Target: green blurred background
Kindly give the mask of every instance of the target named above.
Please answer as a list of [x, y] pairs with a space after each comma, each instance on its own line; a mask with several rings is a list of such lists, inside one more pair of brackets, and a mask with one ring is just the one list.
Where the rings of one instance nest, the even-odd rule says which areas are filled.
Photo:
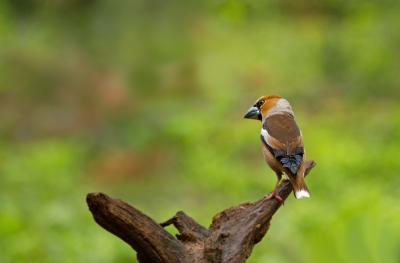
[[100, 0], [7, 0], [0, 3], [0, 262], [136, 262], [135, 253], [128, 245], [99, 227], [94, 221], [85, 203], [86, 193], [100, 191], [116, 198], [122, 198], [161, 223], [181, 209], [207, 227], [217, 212], [240, 203], [256, 201], [273, 189], [276, 177], [263, 160], [259, 139], [260, 122], [242, 119], [244, 114], [260, 95], [279, 94], [290, 101], [303, 134], [308, 158], [313, 158], [318, 164], [306, 179], [313, 198], [296, 200], [292, 195], [274, 217], [269, 232], [255, 248], [248, 263], [277, 262], [400, 262], [400, 166], [399, 157], [400, 135], [400, 4], [395, 0], [371, 1], [308, 1], [286, 0], [282, 1], [240, 0], [218, 1], [148, 0], [122, 1]]

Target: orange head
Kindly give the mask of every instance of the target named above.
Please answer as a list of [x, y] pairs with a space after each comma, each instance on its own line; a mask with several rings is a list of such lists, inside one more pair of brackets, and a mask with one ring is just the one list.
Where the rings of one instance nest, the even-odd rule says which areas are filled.
[[262, 120], [268, 113], [269, 111], [277, 105], [278, 101], [282, 99], [280, 96], [274, 95], [267, 95], [260, 97], [255, 103], [247, 112], [244, 117], [245, 118]]

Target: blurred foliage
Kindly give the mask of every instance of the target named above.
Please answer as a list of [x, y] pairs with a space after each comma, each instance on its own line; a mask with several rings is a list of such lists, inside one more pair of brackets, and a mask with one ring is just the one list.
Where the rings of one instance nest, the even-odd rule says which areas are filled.
[[274, 187], [275, 176], [262, 159], [258, 134], [260, 123], [242, 119], [243, 114], [260, 95], [279, 94], [291, 102], [303, 133], [308, 156], [319, 164], [306, 180], [313, 197], [304, 201], [290, 198], [274, 217], [271, 228], [262, 242], [256, 246], [248, 262], [400, 262], [400, 208], [398, 204], [400, 182], [398, 152], [400, 145], [400, 22], [400, 5], [394, 0], [374, 1], [258, 1], [173, 1], [46, 0], [9, 0], [0, 2], [0, 262], [135, 262], [135, 253], [123, 242], [101, 229], [93, 220], [85, 204], [85, 193], [99, 191], [126, 200], [160, 222], [182, 209], [206, 227], [214, 214], [230, 206], [259, 199]]

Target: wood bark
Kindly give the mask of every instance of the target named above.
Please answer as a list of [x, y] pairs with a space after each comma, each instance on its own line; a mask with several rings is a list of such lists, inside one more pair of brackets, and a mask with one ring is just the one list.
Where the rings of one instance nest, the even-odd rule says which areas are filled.
[[[200, 225], [193, 219], [181, 211], [171, 218], [159, 224], [142, 212], [119, 199], [114, 199], [102, 193], [88, 193], [87, 198], [87, 203], [95, 221], [105, 229], [128, 243], [137, 252], [137, 258], [140, 263], [179, 263], [183, 262], [194, 263], [243, 263], [250, 256], [254, 245], [262, 240], [269, 228], [272, 217], [282, 204], [276, 199], [265, 200], [264, 198], [252, 203], [243, 203], [220, 212], [215, 215], [209, 228]], [[292, 191], [291, 183], [287, 180], [281, 183], [278, 188], [278, 193], [285, 201]], [[172, 224], [180, 231], [176, 238], [163, 228]], [[307, 160], [306, 165], [306, 176], [315, 165], [314, 160]]]

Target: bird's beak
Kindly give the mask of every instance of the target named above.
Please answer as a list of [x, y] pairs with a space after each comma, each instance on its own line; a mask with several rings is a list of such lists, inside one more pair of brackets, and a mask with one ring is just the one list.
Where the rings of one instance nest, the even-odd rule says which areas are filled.
[[255, 119], [261, 120], [261, 115], [259, 109], [256, 107], [254, 106], [250, 108], [244, 116], [244, 118]]

